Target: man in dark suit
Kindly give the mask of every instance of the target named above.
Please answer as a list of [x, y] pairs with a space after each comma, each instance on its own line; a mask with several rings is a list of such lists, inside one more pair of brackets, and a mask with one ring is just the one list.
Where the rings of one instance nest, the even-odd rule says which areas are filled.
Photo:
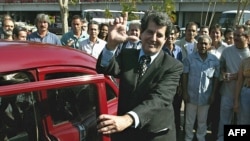
[[[174, 119], [174, 113], [172, 105], [173, 100], [183, 68], [183, 65], [178, 61], [163, 52], [162, 48], [169, 33], [168, 29], [172, 24], [169, 18], [166, 14], [158, 12], [149, 12], [141, 19], [141, 35], [142, 49], [123, 49], [116, 57], [115, 52], [117, 45], [132, 38], [132, 36], [127, 36], [126, 31], [127, 13], [122, 17], [116, 18], [113, 23], [110, 24], [110, 28], [107, 45], [103, 50], [98, 59], [96, 68], [99, 73], [116, 76], [120, 79], [119, 91], [118, 114], [117, 116], [113, 115], [103, 114], [99, 116], [98, 124], [97, 128], [99, 133], [111, 135], [113, 141], [176, 141], [176, 137]], [[144, 75], [141, 78], [138, 70], [140, 61], [143, 55], [146, 55], [150, 57], [147, 65], [147, 69]]]

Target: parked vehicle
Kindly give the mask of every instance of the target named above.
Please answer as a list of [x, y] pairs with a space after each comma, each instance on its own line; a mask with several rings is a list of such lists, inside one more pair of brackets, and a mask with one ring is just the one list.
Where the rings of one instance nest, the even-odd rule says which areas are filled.
[[0, 140], [21, 141], [106, 141], [110, 141], [109, 136], [98, 134], [96, 128], [98, 115], [105, 113], [116, 114], [117, 110], [118, 83], [110, 76], [105, 76], [101, 74], [97, 74], [95, 70], [96, 59], [80, 51], [70, 48], [47, 44], [27, 42], [13, 42], [1, 41], [0, 46], [0, 112]]
[[[89, 23], [92, 20], [96, 21], [100, 23], [108, 23], [113, 21], [115, 17], [117, 17], [121, 16], [122, 12], [122, 11], [115, 10], [97, 9], [84, 9], [86, 10], [82, 10], [82, 17], [88, 21]], [[145, 12], [139, 11], [141, 12], [131, 11], [133, 12], [129, 12], [128, 15], [129, 18], [133, 18], [133, 20], [139, 20], [144, 16]]]
[[57, 35], [62, 35], [63, 34], [62, 27], [62, 23], [53, 23], [55, 24], [51, 24], [48, 28], [49, 31]]
[[[233, 27], [235, 19], [236, 19], [237, 11], [238, 10], [228, 10], [230, 11], [226, 11], [222, 12], [222, 13], [219, 19], [219, 23], [223, 28], [232, 27]], [[243, 14], [242, 15], [242, 16], [239, 21], [239, 25], [244, 24], [246, 21], [250, 19], [250, 11], [248, 10], [244, 10]]]

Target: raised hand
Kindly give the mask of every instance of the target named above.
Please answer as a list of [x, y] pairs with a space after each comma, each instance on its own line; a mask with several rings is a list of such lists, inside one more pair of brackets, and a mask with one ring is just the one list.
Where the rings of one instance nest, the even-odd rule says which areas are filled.
[[118, 44], [123, 42], [127, 40], [128, 35], [126, 34], [127, 22], [128, 14], [126, 11], [125, 14], [121, 17], [115, 18], [113, 22], [110, 22], [108, 39], [107, 48], [111, 50], [115, 49], [115, 48]]

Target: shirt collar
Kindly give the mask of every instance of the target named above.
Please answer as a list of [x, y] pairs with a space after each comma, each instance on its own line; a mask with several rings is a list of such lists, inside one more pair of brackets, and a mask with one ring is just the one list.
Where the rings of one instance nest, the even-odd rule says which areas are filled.
[[[160, 51], [155, 54], [151, 56], [150, 55], [151, 60], [150, 65], [158, 55]], [[139, 55], [139, 60], [141, 56], [145, 55], [144, 51], [142, 50], [144, 49], [141, 49]]]
[[[100, 39], [98, 37], [97, 40], [98, 41], [94, 42], [98, 44], [100, 41]], [[92, 43], [91, 42], [88, 37], [88, 43]]]

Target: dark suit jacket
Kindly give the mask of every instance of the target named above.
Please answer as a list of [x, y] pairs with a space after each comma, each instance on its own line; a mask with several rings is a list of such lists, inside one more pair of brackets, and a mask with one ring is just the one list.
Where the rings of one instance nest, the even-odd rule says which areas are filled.
[[[179, 84], [179, 80], [183, 69], [182, 63], [167, 54], [162, 51], [161, 50], [159, 54], [151, 64], [144, 75], [139, 83], [137, 85], [138, 72], [137, 74], [139, 55], [139, 50], [131, 49], [123, 49], [121, 53], [117, 57], [113, 57], [108, 67], [104, 68], [100, 66], [101, 59], [100, 55], [98, 59], [96, 68], [98, 73], [102, 73], [115, 76], [120, 79], [119, 92], [118, 115], [123, 115], [130, 111], [134, 111], [139, 117], [140, 122], [139, 126], [135, 129], [132, 127], [127, 129], [125, 132], [121, 133], [124, 137], [119, 137], [119, 141], [123, 139], [130, 141], [166, 141], [166, 139], [170, 141], [175, 141], [174, 114], [172, 104], [173, 98], [175, 94], [177, 85]], [[155, 136], [159, 136], [165, 135], [164, 139], [156, 139]]]

